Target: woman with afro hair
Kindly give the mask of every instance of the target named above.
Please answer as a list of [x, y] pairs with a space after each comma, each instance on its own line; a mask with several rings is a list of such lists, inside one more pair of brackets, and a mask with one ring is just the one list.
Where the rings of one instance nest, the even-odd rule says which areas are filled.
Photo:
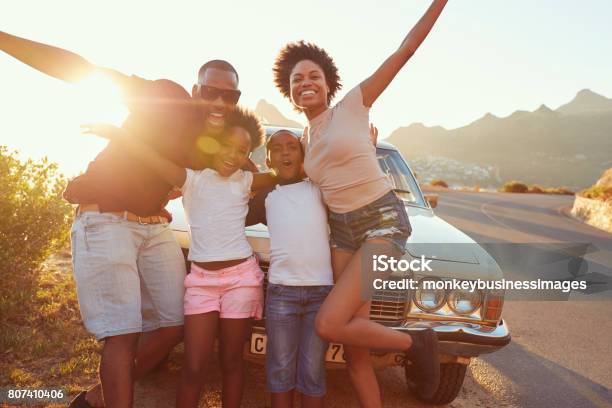
[[316, 330], [323, 339], [345, 344], [349, 375], [362, 407], [381, 407], [379, 388], [370, 359], [369, 348], [404, 351], [412, 366], [411, 380], [418, 387], [423, 398], [431, 398], [439, 386], [439, 365], [436, 333], [430, 329], [411, 331], [409, 335], [370, 321], [369, 315], [373, 273], [370, 269], [372, 255], [402, 257], [411, 229], [403, 202], [394, 193], [392, 184], [380, 167], [370, 138], [369, 109], [425, 39], [445, 6], [447, 0], [434, 0], [430, 7], [410, 31], [396, 51], [391, 54], [373, 74], [348, 92], [346, 96], [333, 107], [329, 105], [341, 86], [337, 69], [332, 58], [320, 47], [303, 41], [287, 44], [277, 56], [274, 66], [275, 83], [283, 95], [290, 99], [296, 110], [305, 113], [309, 123], [304, 131], [305, 171], [310, 178], [321, 190], [323, 198], [329, 209], [330, 238], [335, 285], [316, 317]]

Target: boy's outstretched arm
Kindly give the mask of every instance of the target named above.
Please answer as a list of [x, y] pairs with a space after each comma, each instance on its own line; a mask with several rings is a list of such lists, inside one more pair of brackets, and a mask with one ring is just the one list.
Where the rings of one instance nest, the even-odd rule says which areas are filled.
[[97, 71], [103, 73], [120, 86], [129, 80], [130, 77], [118, 71], [112, 69], [95, 66], [84, 58], [72, 52], [60, 48], [19, 37], [0, 31], [0, 49], [13, 57], [39, 71], [55, 78], [71, 83], [75, 83]]
[[403, 41], [398, 49], [389, 57], [382, 64], [375, 73], [361, 83], [361, 88], [364, 106], [371, 107], [377, 99], [387, 87], [399, 71], [417, 50], [429, 33], [446, 4], [448, 0], [433, 0], [433, 2], [427, 11], [410, 31]]
[[265, 200], [267, 196], [271, 189], [264, 189], [258, 191], [255, 195], [249, 202], [249, 210], [247, 214], [245, 222], [245, 226], [249, 226], [258, 224], [262, 223], [267, 225], [265, 204]]
[[144, 163], [153, 170], [168, 183], [176, 187], [181, 187], [185, 184], [186, 176], [186, 169], [177, 165], [171, 161], [165, 158], [152, 148], [126, 132], [125, 130], [112, 125], [104, 124], [89, 124], [81, 126], [84, 134], [91, 134], [100, 136], [109, 140], [121, 143], [131, 155]]
[[266, 188], [274, 187], [278, 182], [278, 178], [274, 172], [263, 172], [259, 173], [253, 173], [253, 180], [251, 186], [251, 191], [257, 191]]

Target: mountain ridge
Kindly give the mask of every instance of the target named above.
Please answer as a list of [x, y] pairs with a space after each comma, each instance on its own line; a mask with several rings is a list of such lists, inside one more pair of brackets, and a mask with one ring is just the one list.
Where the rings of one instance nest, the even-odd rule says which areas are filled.
[[463, 127], [447, 130], [440, 127], [411, 124], [394, 130], [386, 140], [396, 145], [425, 181], [435, 178], [442, 178], [459, 185], [478, 185], [496, 187], [506, 181], [517, 179], [528, 183], [549, 186], [567, 186], [575, 189], [588, 187], [612, 162], [612, 100], [589, 90], [583, 89], [569, 102], [554, 110], [544, 104], [532, 112], [519, 110], [505, 117], [499, 117], [489, 113]]
[[280, 126], [295, 127], [304, 127], [300, 123], [287, 118], [273, 105], [268, 102], [264, 99], [260, 99], [258, 102], [254, 111], [260, 118], [263, 122], [267, 124], [271, 124]]

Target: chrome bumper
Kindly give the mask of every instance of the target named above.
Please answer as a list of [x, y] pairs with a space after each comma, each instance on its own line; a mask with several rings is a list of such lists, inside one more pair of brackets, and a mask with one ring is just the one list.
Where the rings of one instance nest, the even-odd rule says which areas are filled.
[[506, 322], [502, 319], [496, 327], [492, 327], [478, 324], [459, 322], [435, 321], [407, 321], [402, 326], [392, 327], [395, 330], [408, 332], [425, 328], [430, 328], [434, 329], [438, 336], [440, 353], [457, 356], [475, 357], [481, 354], [492, 353], [506, 346], [511, 340], [511, 336]]

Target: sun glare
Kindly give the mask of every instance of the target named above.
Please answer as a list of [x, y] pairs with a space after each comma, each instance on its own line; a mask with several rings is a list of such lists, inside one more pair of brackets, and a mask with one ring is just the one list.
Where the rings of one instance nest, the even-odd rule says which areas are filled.
[[[80, 125], [96, 123], [107, 123], [119, 126], [127, 118], [128, 110], [123, 102], [119, 88], [107, 77], [101, 74], [95, 74], [88, 77], [77, 84], [66, 89], [65, 85], [52, 88], [53, 96], [50, 101], [54, 104], [41, 111], [37, 111], [36, 115], [40, 120], [34, 123], [28, 123], [27, 137], [37, 134], [42, 136], [29, 139], [29, 143], [20, 143], [26, 141], [15, 141], [9, 144], [22, 151], [24, 156], [40, 157], [47, 156], [50, 160], [58, 163], [62, 171], [69, 176], [73, 176], [85, 170], [88, 163], [108, 144], [107, 140], [94, 136], [82, 135], [80, 131]], [[22, 109], [14, 124], [15, 129], [24, 129], [23, 119], [26, 115], [26, 111]]]
[[31, 158], [38, 160], [45, 156], [51, 161], [59, 164], [62, 172], [69, 176], [73, 176], [85, 170], [88, 164], [107, 144], [106, 140], [92, 136], [83, 136], [80, 132], [80, 125], [90, 123], [106, 123], [120, 125], [127, 116], [128, 111], [122, 100], [120, 90], [109, 78], [101, 74], [94, 74], [75, 85], [68, 85], [64, 83], [33, 74], [32, 82], [36, 84], [37, 93], [30, 99], [24, 97], [24, 89], [32, 88], [31, 84], [7, 91], [7, 100], [15, 100], [10, 115], [5, 115], [0, 126], [0, 132], [3, 136], [0, 144], [5, 145], [12, 151], [17, 151], [23, 159]]
[[123, 102], [119, 88], [106, 76], [100, 73], [95, 73], [78, 83], [76, 90], [76, 98], [78, 102], [77, 110], [74, 114], [75, 120], [79, 121], [79, 124], [90, 123], [110, 123], [116, 125], [120, 125], [127, 115], [128, 111]]

